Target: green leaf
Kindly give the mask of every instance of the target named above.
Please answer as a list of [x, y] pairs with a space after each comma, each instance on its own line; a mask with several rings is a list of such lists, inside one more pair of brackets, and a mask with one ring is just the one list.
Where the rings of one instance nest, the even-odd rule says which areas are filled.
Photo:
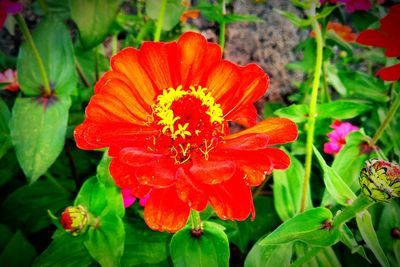
[[316, 14], [315, 18], [317, 19], [324, 18], [330, 15], [338, 6], [336, 5], [324, 5], [322, 10], [321, 10]]
[[[165, 31], [169, 31], [173, 28], [179, 23], [181, 14], [185, 11], [185, 7], [182, 5], [181, 0], [167, 0], [166, 9], [168, 13], [168, 15], [163, 17], [162, 25], [162, 29]], [[160, 13], [161, 5], [159, 0], [145, 0], [146, 4], [145, 9], [147, 15], [154, 20], [158, 20]]]
[[115, 183], [113, 179], [110, 174], [109, 169], [109, 165], [111, 162], [111, 160], [112, 158], [108, 156], [108, 152], [104, 152], [103, 156], [100, 162], [97, 167], [97, 175], [99, 182], [103, 184], [107, 187], [115, 187]]
[[394, 238], [391, 234], [392, 229], [400, 227], [400, 207], [397, 201], [392, 201], [383, 205], [383, 210], [379, 221], [377, 233], [378, 238], [381, 244], [384, 251], [392, 251], [393, 247], [398, 240]]
[[204, 222], [204, 231], [200, 237], [193, 237], [191, 233], [191, 227], [187, 226], [173, 235], [170, 245], [170, 253], [174, 266], [178, 267], [183, 266], [194, 266], [192, 267], [201, 266], [205, 267], [208, 266], [229, 266], [229, 243], [226, 235], [219, 225], [209, 222]]
[[325, 247], [315, 256], [319, 266], [328, 267], [341, 267], [341, 265], [332, 247]]
[[292, 120], [297, 123], [301, 123], [307, 120], [308, 110], [308, 106], [304, 104], [293, 104], [288, 107], [281, 108], [275, 111], [274, 114], [280, 117], [283, 117], [288, 118]]
[[50, 210], [54, 213], [62, 211], [65, 207], [70, 205], [72, 195], [66, 188], [71, 182], [71, 180], [57, 180], [57, 182], [46, 180], [41, 180], [32, 185], [26, 185], [19, 188], [8, 196], [4, 201], [1, 207], [2, 219], [10, 224], [19, 228], [26, 233], [32, 233], [42, 229], [51, 224], [51, 223], [46, 210]]
[[[281, 219], [285, 221], [291, 218], [295, 215], [299, 213], [300, 209], [302, 194], [303, 183], [304, 175], [304, 169], [301, 163], [294, 157], [290, 155], [291, 163], [288, 169], [284, 171], [280, 170], [275, 170], [273, 173], [274, 185], [273, 183], [274, 200], [275, 208]], [[312, 207], [311, 198], [309, 194], [307, 204], [307, 209]]]
[[50, 267], [57, 266], [70, 267], [81, 266], [83, 267], [91, 265], [94, 261], [83, 244], [82, 236], [73, 237], [72, 235], [64, 231], [61, 235], [54, 239], [47, 249], [34, 261], [33, 267]]
[[311, 25], [311, 19], [303, 19], [299, 18], [296, 14], [286, 11], [275, 9], [276, 12], [289, 20], [294, 26], [301, 27], [306, 27], [310, 25]]
[[260, 245], [266, 246], [267, 245], [276, 245], [299, 240], [314, 246], [329, 246], [335, 244], [339, 237], [339, 232], [335, 230], [324, 229], [325, 224], [332, 220], [332, 212], [326, 208], [318, 207], [306, 211], [286, 221], [260, 242]]
[[342, 83], [345, 84], [349, 96], [365, 99], [374, 102], [388, 102], [387, 89], [388, 88], [383, 81], [371, 75], [365, 73], [354, 71], [339, 71], [338, 75]]
[[230, 242], [234, 244], [240, 249], [242, 253], [246, 253], [248, 248], [249, 243], [252, 241], [256, 242], [259, 238], [261, 236], [268, 232], [272, 231], [276, 225], [276, 223], [279, 219], [278, 214], [275, 212], [274, 205], [273, 197], [257, 196], [254, 199], [254, 204], [257, 216], [254, 220], [248, 219], [244, 221], [230, 221], [218, 220], [217, 222], [225, 227], [225, 231], [228, 237]]
[[13, 235], [13, 236], [3, 251], [0, 255], [0, 266], [16, 266], [23, 267], [25, 266], [30, 267], [37, 254], [35, 249], [19, 230]]
[[122, 255], [123, 254], [125, 238], [125, 231], [123, 223], [121, 218], [114, 213], [110, 212], [99, 217], [96, 226], [89, 227], [89, 228], [84, 240], [84, 244], [92, 257], [103, 266], [119, 266]]
[[337, 173], [337, 172], [327, 165], [325, 161], [319, 151], [314, 147], [313, 147], [315, 155], [316, 155], [324, 173], [323, 178], [324, 176], [324, 182], [328, 191], [335, 200], [339, 203], [344, 206], [349, 205], [349, 201], [352, 201], [356, 199], [356, 195], [354, 193], [349, 187]]
[[85, 181], [80, 190], [74, 202], [74, 206], [81, 205], [87, 208], [93, 215], [98, 216], [103, 212], [107, 205], [106, 188], [103, 184], [99, 183], [97, 177], [92, 177]]
[[[60, 18], [54, 15], [51, 15], [44, 18], [37, 26], [32, 35], [33, 39], [41, 57], [51, 86], [58, 95], [68, 95], [76, 88], [77, 80], [74, 59], [74, 52], [69, 31]], [[24, 43], [21, 47], [19, 53], [17, 63], [18, 81], [22, 91], [27, 95], [32, 96], [37, 96], [42, 94], [43, 84], [36, 61], [30, 48]]]
[[358, 131], [349, 134], [346, 138], [346, 143], [335, 157], [332, 165], [332, 169], [341, 177], [342, 177], [344, 182], [351, 188], [353, 192], [357, 192], [360, 188], [359, 181], [360, 170], [364, 167], [364, 163], [368, 156], [367, 154], [360, 151], [360, 146], [365, 138], [363, 134]]
[[252, 248], [246, 257], [244, 264], [245, 267], [257, 267], [280, 266], [289, 266], [292, 256], [292, 243], [286, 243], [278, 245], [274, 245], [262, 246], [256, 243]]
[[104, 41], [116, 16], [121, 0], [88, 0], [84, 1], [78, 0], [70, 0], [71, 17], [74, 20], [78, 27], [80, 35], [80, 39], [83, 47], [88, 50], [96, 46]]
[[8, 243], [11, 238], [12, 238], [13, 234], [9, 228], [6, 225], [0, 224], [0, 251], [4, 251], [3, 250]]
[[327, 80], [332, 87], [342, 96], [345, 96], [347, 93], [347, 89], [346, 87], [341, 80], [338, 75], [338, 71], [336, 65], [328, 65], [326, 75], [327, 73]]
[[346, 224], [343, 224], [340, 230], [341, 232], [341, 242], [342, 242], [350, 249], [352, 254], [357, 253], [370, 263], [371, 263], [366, 254], [363, 246], [359, 245], [355, 239], [354, 235], [353, 234]]
[[[68, 112], [71, 102], [69, 97], [60, 97], [42, 98], [17, 98], [12, 111], [12, 115], [10, 123], [10, 127], [12, 140], [15, 147], [17, 158], [30, 184], [34, 183], [40, 176], [44, 174], [47, 170], [54, 162], [63, 149], [66, 130], [68, 117]], [[26, 118], [29, 113], [29, 119]]]
[[152, 231], [142, 222], [144, 221], [134, 220], [129, 220], [127, 224], [125, 224], [126, 236], [124, 253], [121, 260], [121, 266], [142, 266], [145, 264], [157, 264], [167, 259], [169, 255], [168, 245], [170, 240], [170, 235], [166, 233]]
[[357, 225], [362, 237], [368, 246], [372, 251], [379, 262], [382, 266], [390, 266], [389, 262], [380, 244], [375, 231], [373, 227], [373, 225], [370, 213], [366, 210], [357, 214], [356, 219]]
[[8, 149], [12, 147], [12, 144], [10, 135], [9, 124], [10, 116], [10, 112], [5, 102], [0, 97], [0, 160], [8, 150]]
[[318, 118], [325, 118], [344, 119], [348, 119], [353, 118], [363, 113], [372, 109], [372, 106], [358, 102], [351, 101], [345, 100], [338, 100], [327, 103], [321, 104], [320, 103], [317, 107]]
[[243, 22], [261, 22], [264, 21], [256, 16], [249, 15], [235, 14], [225, 14], [223, 17], [222, 21], [226, 23]]

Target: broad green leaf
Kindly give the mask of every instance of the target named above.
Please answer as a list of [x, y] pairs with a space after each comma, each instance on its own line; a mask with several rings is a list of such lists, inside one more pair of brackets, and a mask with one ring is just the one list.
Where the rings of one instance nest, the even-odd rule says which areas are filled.
[[83, 47], [88, 50], [103, 42], [107, 35], [114, 20], [121, 2], [120, 0], [87, 0], [83, 1], [79, 0], [70, 0], [71, 17], [77, 25], [79, 30], [80, 38]]
[[34, 262], [33, 267], [51, 267], [56, 266], [71, 267], [80, 266], [85, 267], [93, 264], [93, 260], [89, 253], [83, 244], [82, 236], [73, 237], [70, 233], [64, 232], [59, 237], [55, 238], [47, 248]]
[[318, 118], [325, 118], [344, 119], [348, 119], [353, 118], [367, 111], [372, 109], [372, 106], [364, 104], [357, 102], [345, 100], [337, 100], [329, 103], [319, 104], [317, 107]]
[[169, 255], [168, 245], [170, 239], [170, 235], [166, 233], [156, 232], [152, 231], [142, 221], [136, 220], [130, 220], [125, 225], [126, 235], [124, 253], [121, 259], [121, 266], [131, 267], [132, 266], [142, 266], [145, 264], [157, 264], [167, 259]]
[[332, 169], [341, 177], [342, 177], [344, 182], [351, 188], [353, 192], [357, 192], [360, 188], [359, 181], [359, 175], [361, 170], [364, 166], [365, 161], [368, 157], [368, 154], [360, 152], [360, 146], [365, 138], [363, 134], [358, 131], [350, 133], [346, 138], [346, 143], [335, 157], [332, 165]]
[[346, 85], [348, 96], [356, 97], [368, 100], [374, 102], [388, 102], [388, 97], [386, 92], [388, 87], [384, 83], [383, 81], [371, 75], [366, 74], [361, 72], [351, 71], [339, 71], [338, 74], [342, 83]]
[[54, 162], [63, 149], [68, 117], [68, 112], [71, 102], [69, 97], [63, 97], [59, 96], [48, 99], [44, 98], [17, 98], [12, 111], [12, 116], [10, 122], [10, 127], [12, 140], [15, 147], [17, 158], [30, 184], [34, 183], [40, 176], [44, 174], [47, 170]]
[[[274, 181], [273, 188], [273, 192], [275, 208], [281, 219], [285, 221], [291, 218], [295, 215], [299, 213], [300, 209], [302, 194], [303, 183], [304, 175], [304, 169], [302, 165], [295, 157], [291, 156], [291, 163], [288, 169], [284, 171], [280, 170], [275, 170], [273, 173]], [[307, 209], [312, 207], [311, 198], [312, 197], [308, 196], [307, 205]]]
[[12, 238], [13, 234], [9, 228], [6, 225], [0, 224], [0, 251], [3, 251], [5, 247], [11, 238]]
[[400, 227], [400, 207], [397, 201], [392, 201], [383, 205], [383, 210], [379, 221], [377, 233], [378, 238], [382, 247], [384, 251], [392, 251], [394, 244], [398, 241], [391, 234], [392, 229]]
[[366, 209], [365, 211], [358, 214], [357, 213], [356, 219], [357, 225], [359, 230], [362, 237], [377, 259], [382, 266], [390, 266], [389, 262], [380, 244], [375, 231], [373, 227], [373, 225], [370, 213]]
[[[162, 28], [164, 31], [168, 31], [175, 27], [179, 23], [181, 14], [185, 11], [185, 7], [182, 4], [182, 0], [167, 0], [166, 10], [166, 14], [163, 19], [162, 24]], [[160, 15], [161, 3], [159, 0], [145, 0], [145, 5], [146, 14], [152, 19], [157, 21]]]
[[122, 219], [113, 212], [110, 212], [97, 218], [98, 221], [96, 227], [89, 227], [87, 234], [85, 235], [84, 244], [92, 257], [104, 267], [107, 266], [119, 266], [120, 262], [124, 249], [125, 235], [125, 231]]
[[54, 213], [60, 212], [66, 207], [70, 205], [72, 201], [72, 194], [66, 189], [70, 186], [71, 180], [58, 180], [55, 182], [47, 180], [41, 180], [32, 185], [26, 185], [19, 188], [8, 196], [1, 205], [2, 219], [8, 223], [23, 230], [26, 233], [31, 233], [36, 232], [46, 227], [51, 224], [47, 211], [50, 210]]
[[4, 154], [8, 151], [8, 149], [12, 147], [11, 137], [10, 136], [9, 124], [10, 116], [10, 112], [5, 102], [0, 97], [0, 159], [2, 158]]
[[339, 231], [325, 228], [325, 224], [330, 222], [332, 218], [332, 213], [327, 208], [318, 207], [306, 211], [286, 221], [260, 242], [260, 245], [276, 245], [299, 240], [314, 246], [329, 246], [335, 244], [339, 237]]
[[342, 205], [346, 206], [349, 205], [349, 201], [352, 201], [356, 199], [356, 195], [354, 193], [349, 187], [337, 173], [337, 172], [327, 165], [325, 161], [319, 152], [314, 146], [314, 152], [317, 157], [320, 164], [322, 168], [324, 173], [323, 178], [324, 176], [324, 182], [328, 191], [335, 200]]
[[338, 75], [338, 71], [336, 65], [330, 64], [332, 65], [328, 65], [326, 75], [327, 73], [327, 80], [333, 87], [341, 96], [345, 96], [347, 93], [347, 89], [346, 87], [341, 80]]
[[284, 117], [288, 118], [297, 123], [299, 123], [303, 122], [307, 120], [308, 110], [308, 106], [304, 104], [293, 104], [288, 107], [281, 108], [275, 111], [274, 114], [280, 117]]
[[318, 261], [319, 266], [324, 267], [341, 267], [341, 265], [332, 247], [325, 247], [315, 256], [316, 258], [317, 263]]
[[170, 252], [173, 263], [175, 267], [186, 266], [194, 266], [192, 267], [200, 266], [204, 267], [209, 266], [229, 266], [229, 243], [226, 235], [219, 225], [209, 222], [204, 222], [204, 229], [202, 235], [199, 237], [192, 236], [191, 227], [187, 226], [173, 235], [170, 245]]
[[92, 177], [85, 181], [80, 190], [75, 200], [74, 206], [81, 205], [88, 209], [90, 213], [91, 213], [95, 216], [99, 216], [107, 206], [106, 188], [103, 184], [99, 183], [97, 177]]
[[90, 212], [96, 216], [100, 216], [104, 213], [105, 214], [111, 211], [111, 213], [115, 214], [119, 217], [123, 217], [125, 212], [123, 204], [122, 196], [119, 189], [115, 185], [111, 185], [107, 186], [100, 182], [97, 177], [93, 177], [85, 181], [78, 194], [75, 200], [74, 205], [82, 205], [87, 208]]
[[237, 14], [225, 14], [223, 17], [223, 22], [227, 23], [242, 22], [261, 22], [264, 20], [262, 20], [256, 16], [247, 15]]
[[281, 15], [288, 19], [294, 26], [301, 27], [306, 27], [310, 25], [311, 25], [311, 19], [303, 19], [299, 18], [296, 14], [286, 11], [275, 9], [276, 12]]
[[292, 256], [292, 243], [288, 243], [277, 245], [260, 246], [257, 242], [252, 248], [246, 257], [244, 264], [245, 267], [258, 267], [281, 266], [289, 266]]
[[315, 18], [320, 19], [320, 18], [324, 18], [330, 15], [338, 6], [334, 5], [324, 5], [321, 11], [320, 11], [316, 14]]
[[243, 253], [247, 253], [248, 246], [251, 241], [257, 241], [259, 238], [261, 236], [268, 232], [272, 231], [276, 226], [277, 222], [279, 219], [278, 215], [275, 211], [273, 197], [257, 196], [254, 199], [254, 204], [257, 216], [254, 220], [248, 219], [244, 221], [230, 221], [218, 220], [217, 222], [225, 227], [225, 231], [228, 237], [230, 242], [236, 245]]
[[13, 236], [5, 248], [0, 255], [0, 266], [9, 266], [30, 267], [37, 254], [35, 249], [24, 236], [19, 229]]
[[[57, 95], [68, 95], [76, 88], [77, 80], [74, 59], [74, 52], [69, 31], [61, 19], [57, 16], [53, 15], [49, 15], [42, 20], [37, 26], [32, 34], [33, 39], [41, 57], [48, 77], [51, 88], [55, 91]], [[43, 86], [43, 82], [38, 67], [31, 50], [25, 42], [21, 47], [19, 52], [17, 64], [18, 79], [21, 89], [26, 95], [33, 96], [37, 96], [42, 94]]]
[[363, 246], [359, 245], [356, 240], [353, 234], [346, 224], [343, 224], [343, 225], [340, 230], [341, 232], [341, 242], [342, 242], [350, 249], [352, 254], [357, 253], [370, 263], [371, 263], [366, 254]]

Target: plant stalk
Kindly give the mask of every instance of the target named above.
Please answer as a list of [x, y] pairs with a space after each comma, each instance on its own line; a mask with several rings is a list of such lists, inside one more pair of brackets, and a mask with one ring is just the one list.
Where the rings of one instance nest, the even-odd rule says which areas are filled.
[[375, 203], [367, 198], [364, 194], [362, 194], [349, 206], [348, 206], [336, 216], [334, 218], [332, 223], [333, 227], [340, 227], [340, 226], [356, 216], [356, 214], [357, 214], [365, 210], [370, 206]]
[[160, 13], [157, 21], [156, 28], [154, 36], [154, 41], [158, 42], [159, 41], [160, 41], [161, 34], [162, 28], [163, 19], [165, 14], [167, 2], [167, 0], [162, 0], [161, 4]]
[[[225, 32], [226, 24], [225, 22], [221, 22], [219, 25], [219, 42], [221, 49], [222, 55], [224, 51], [225, 39]], [[221, 10], [223, 15], [227, 14], [226, 13], [226, 9], [225, 0], [222, 0], [221, 5]]]
[[48, 77], [41, 57], [35, 45], [31, 35], [25, 21], [23, 17], [20, 13], [15, 14], [15, 18], [26, 41], [28, 45], [32, 52], [38, 66], [39, 71], [43, 84], [44, 95], [51, 95], [51, 90]]
[[305, 172], [302, 195], [301, 204], [301, 213], [305, 210], [307, 195], [309, 188], [310, 181], [312, 160], [314, 136], [316, 116], [316, 110], [320, 77], [321, 77], [321, 73], [323, 57], [323, 40], [320, 27], [316, 18], [315, 17], [315, 6], [313, 3], [310, 14], [313, 14], [312, 23], [312, 27], [315, 33], [316, 47], [316, 62], [310, 102], [309, 110], [309, 114], [307, 126], [306, 158], [305, 159]]
[[202, 222], [200, 217], [200, 213], [198, 211], [192, 210], [191, 211], [191, 217], [192, 229], [197, 231], [202, 229]]

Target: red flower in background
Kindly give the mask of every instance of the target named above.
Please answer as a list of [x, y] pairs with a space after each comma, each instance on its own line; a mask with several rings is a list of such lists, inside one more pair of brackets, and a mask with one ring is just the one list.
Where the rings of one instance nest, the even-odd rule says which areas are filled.
[[11, 14], [15, 14], [22, 11], [23, 7], [22, 4], [13, 1], [7, 0], [0, 0], [0, 29], [2, 28], [8, 15]]
[[[201, 34], [189, 32], [182, 35], [176, 43], [145, 42], [139, 50], [128, 47], [111, 58], [111, 69], [96, 83], [94, 95], [87, 106], [85, 121], [74, 130], [78, 147], [85, 149], [109, 148], [108, 154], [112, 157], [110, 172], [119, 188], [129, 188], [133, 196], [142, 198], [151, 193], [144, 209], [145, 222], [154, 230], [174, 232], [184, 227], [191, 209], [203, 211], [209, 203], [221, 219], [245, 220], [251, 213], [255, 216], [251, 188], [262, 183], [267, 173], [271, 173], [273, 169], [286, 169], [291, 161], [283, 151], [269, 146], [291, 142], [297, 138], [297, 127], [292, 121], [282, 118], [267, 119], [256, 125], [256, 110], [253, 103], [265, 94], [270, 79], [255, 63], [242, 67], [222, 59], [220, 47], [207, 41]], [[234, 121], [251, 127], [240, 132], [229, 134], [228, 121]]]
[[328, 2], [332, 4], [334, 4], [341, 3], [345, 5], [345, 11], [351, 13], [358, 10], [363, 11], [368, 11], [372, 6], [371, 0], [320, 0], [320, 4], [324, 4]]
[[[388, 57], [400, 57], [400, 30], [397, 28], [400, 24], [400, 5], [395, 5], [390, 8], [388, 13], [385, 17], [380, 20], [380, 28], [376, 30], [374, 29], [368, 29], [361, 32], [358, 37], [356, 41], [361, 44], [372, 46], [382, 47], [386, 49], [385, 54]], [[395, 81], [400, 79], [400, 64], [396, 64], [391, 66], [384, 68], [378, 71], [377, 75], [382, 79], [388, 81]]]
[[356, 34], [352, 32], [352, 28], [348, 26], [335, 22], [328, 22], [327, 28], [328, 32], [329, 30], [333, 30], [336, 34], [344, 40], [348, 42], [355, 42], [356, 38]]
[[342, 148], [346, 143], [346, 138], [349, 133], [359, 130], [359, 128], [355, 126], [348, 122], [342, 122], [338, 120], [335, 120], [332, 125], [329, 126], [334, 129], [334, 130], [327, 134], [328, 137], [330, 141], [329, 142], [324, 144], [324, 152], [328, 154], [337, 154]]

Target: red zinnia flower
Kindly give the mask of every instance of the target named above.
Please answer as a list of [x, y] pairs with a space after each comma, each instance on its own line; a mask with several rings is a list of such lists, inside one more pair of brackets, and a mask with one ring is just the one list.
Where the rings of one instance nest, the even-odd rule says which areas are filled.
[[[380, 28], [376, 30], [372, 29], [368, 29], [361, 32], [356, 40], [358, 43], [366, 45], [382, 47], [386, 49], [385, 54], [388, 57], [400, 57], [400, 31], [396, 28], [400, 23], [400, 5], [395, 5], [390, 8], [389, 13], [385, 17], [380, 20]], [[382, 79], [388, 81], [395, 81], [400, 79], [400, 64], [396, 64], [382, 69], [376, 74]]]
[[[294, 141], [297, 136], [297, 127], [292, 121], [282, 118], [268, 119], [256, 125], [256, 110], [253, 103], [265, 93], [270, 79], [255, 63], [242, 67], [222, 59], [220, 47], [207, 41], [200, 33], [187, 32], [181, 36], [177, 42], [145, 42], [139, 50], [128, 47], [111, 58], [111, 69], [96, 84], [95, 93], [86, 109], [86, 120], [74, 130], [78, 147], [85, 149], [109, 148], [108, 154], [112, 157], [110, 172], [117, 185], [122, 188], [130, 188], [133, 196], [142, 198], [151, 193], [144, 209], [145, 222], [154, 230], [174, 232], [185, 226], [191, 208], [198, 211], [204, 210], [209, 203], [221, 219], [245, 220], [254, 210], [250, 187], [260, 184], [273, 169], [286, 169], [290, 163], [289, 157], [281, 150], [269, 146]], [[235, 121], [252, 127], [237, 133], [229, 134], [228, 121]]]

